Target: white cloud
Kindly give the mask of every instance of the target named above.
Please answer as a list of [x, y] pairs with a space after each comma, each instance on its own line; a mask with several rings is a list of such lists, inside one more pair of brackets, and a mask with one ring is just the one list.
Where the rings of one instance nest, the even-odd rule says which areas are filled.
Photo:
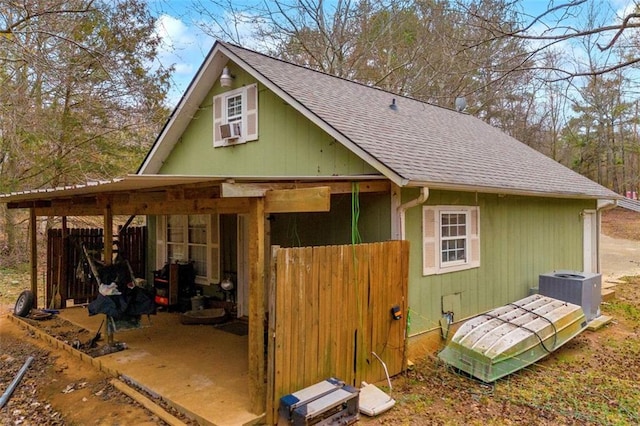
[[168, 15], [161, 15], [156, 22], [156, 34], [160, 37], [161, 41], [159, 49], [159, 60], [165, 66], [169, 66], [174, 65], [177, 72], [187, 72], [193, 69], [193, 60], [201, 61], [205, 53], [197, 39], [205, 39], [208, 37], [197, 37], [202, 35], [196, 27], [189, 27], [181, 20]]
[[184, 40], [185, 36], [189, 34], [188, 33], [186, 25], [179, 19], [169, 15], [163, 14], [156, 19], [156, 33], [164, 40], [173, 40], [180, 39]]
[[181, 63], [177, 63], [174, 67], [175, 69], [175, 73], [179, 75], [192, 75], [196, 72], [197, 68], [196, 64]]
[[205, 34], [197, 27], [193, 25], [189, 25], [180, 19], [163, 13], [157, 18], [155, 31], [162, 41], [159, 47], [157, 62], [162, 66], [174, 68], [168, 102], [171, 106], [175, 104], [189, 84], [213, 43], [213, 39]]
[[610, 0], [611, 5], [616, 11], [617, 16], [620, 18], [624, 17], [632, 13], [638, 8], [638, 4], [637, 0]]

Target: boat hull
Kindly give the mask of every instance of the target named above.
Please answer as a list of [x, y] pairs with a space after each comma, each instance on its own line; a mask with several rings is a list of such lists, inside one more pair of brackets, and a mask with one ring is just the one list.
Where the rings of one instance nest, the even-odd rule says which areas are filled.
[[492, 382], [534, 363], [555, 350], [582, 332], [587, 326], [585, 314], [580, 306], [545, 296], [536, 294], [470, 319], [459, 328], [447, 345], [438, 355], [441, 360], [485, 382]]

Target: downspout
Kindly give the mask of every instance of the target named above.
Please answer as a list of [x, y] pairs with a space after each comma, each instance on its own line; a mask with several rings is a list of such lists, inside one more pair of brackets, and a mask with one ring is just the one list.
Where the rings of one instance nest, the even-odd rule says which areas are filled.
[[424, 203], [428, 199], [429, 195], [429, 187], [420, 187], [420, 195], [416, 198], [405, 203], [400, 205], [398, 208], [400, 224], [400, 240], [405, 240], [406, 238], [405, 221], [406, 223], [406, 211], [411, 208]]
[[[601, 231], [601, 218], [602, 212], [613, 209], [613, 208], [617, 207], [617, 201], [615, 200], [604, 201], [604, 204], [597, 206], [596, 211], [596, 233], [597, 243], [596, 247], [597, 251], [597, 272], [601, 273], [601, 267], [600, 260], [601, 262], [600, 249], [601, 243], [600, 239]], [[601, 202], [598, 199], [598, 205]]]

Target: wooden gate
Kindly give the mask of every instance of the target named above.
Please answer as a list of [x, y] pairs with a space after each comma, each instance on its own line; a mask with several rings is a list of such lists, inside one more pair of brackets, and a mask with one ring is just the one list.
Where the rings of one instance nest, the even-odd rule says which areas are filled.
[[[409, 243], [405, 241], [392, 241], [382, 243], [336, 246], [279, 249], [274, 253], [271, 287], [269, 293], [269, 324], [267, 372], [267, 423], [276, 423], [279, 398], [330, 377], [336, 378], [359, 388], [362, 381], [377, 382], [386, 378], [383, 365], [375, 356], [379, 356], [387, 366], [390, 376], [400, 373], [405, 365], [405, 342]], [[392, 310], [394, 306], [399, 307], [402, 319], [393, 319]]]
[[[97, 283], [92, 277], [83, 256], [81, 248], [83, 244], [99, 260], [104, 247], [104, 237], [103, 230], [98, 228], [84, 229], [70, 227], [67, 231], [67, 237], [63, 238], [62, 229], [49, 229], [47, 237], [47, 279], [46, 306], [49, 307], [56, 290], [60, 292], [63, 308], [66, 307], [66, 301], [72, 299], [76, 304], [89, 302], [97, 297], [98, 289]], [[146, 251], [147, 227], [127, 227], [124, 231], [114, 236], [114, 252], [128, 260], [137, 278], [144, 278], [146, 274]]]

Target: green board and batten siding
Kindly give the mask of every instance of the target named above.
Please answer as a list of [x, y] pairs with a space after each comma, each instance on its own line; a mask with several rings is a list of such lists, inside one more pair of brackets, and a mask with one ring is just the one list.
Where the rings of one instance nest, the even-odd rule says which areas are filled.
[[[413, 335], [438, 328], [442, 309], [442, 297], [459, 294], [460, 312], [456, 312], [456, 321], [472, 316], [526, 296], [530, 287], [537, 287], [537, 275], [556, 269], [582, 269], [582, 210], [595, 208], [595, 201], [493, 195], [431, 190], [427, 205], [476, 205], [480, 206], [481, 266], [473, 270], [422, 277], [422, 210], [419, 206], [408, 210], [406, 218], [406, 235], [410, 242], [409, 301], [411, 312], [409, 334]], [[231, 147], [213, 148], [213, 97], [223, 91], [217, 82], [203, 102], [196, 114], [162, 167], [159, 173], [225, 176], [321, 176], [374, 174], [378, 172], [265, 87], [259, 83], [259, 140]], [[347, 243], [351, 238], [350, 225], [336, 226], [350, 210], [349, 197], [340, 197], [343, 209], [334, 204], [325, 221], [313, 215], [281, 215], [272, 225], [273, 243], [293, 247], [292, 240], [317, 243], [319, 238], [326, 240], [325, 244]], [[360, 232], [365, 242], [382, 241], [390, 238], [391, 205], [381, 208], [388, 198], [378, 195], [363, 201], [359, 225]], [[235, 75], [234, 88], [254, 83], [253, 77], [230, 63], [231, 74]], [[419, 192], [414, 189], [404, 189], [403, 201], [415, 198]], [[291, 223], [297, 224], [300, 233], [291, 238]]]
[[[259, 140], [229, 147], [213, 148], [213, 117], [212, 104], [214, 96], [223, 92], [217, 82], [203, 102], [196, 114], [160, 170], [161, 174], [180, 174], [226, 176], [321, 176], [344, 175], [379, 174], [376, 170], [352, 153], [313, 123], [261, 84], [258, 84], [258, 112]], [[229, 63], [231, 73], [235, 76], [233, 89], [256, 82], [249, 74]]]
[[[410, 241], [409, 291], [410, 319], [409, 336], [438, 328], [442, 312], [442, 297], [459, 294], [460, 312], [455, 312], [455, 322], [527, 296], [530, 288], [536, 288], [539, 274], [558, 269], [582, 270], [583, 260], [583, 227], [582, 210], [595, 209], [595, 201], [515, 196], [500, 196], [493, 194], [458, 193], [438, 191], [431, 191], [427, 205], [464, 205], [480, 207], [481, 262], [479, 268], [458, 272], [427, 276], [422, 276], [422, 210], [419, 206], [407, 212], [406, 236]], [[417, 191], [405, 191], [404, 196], [408, 199], [417, 196]]]

